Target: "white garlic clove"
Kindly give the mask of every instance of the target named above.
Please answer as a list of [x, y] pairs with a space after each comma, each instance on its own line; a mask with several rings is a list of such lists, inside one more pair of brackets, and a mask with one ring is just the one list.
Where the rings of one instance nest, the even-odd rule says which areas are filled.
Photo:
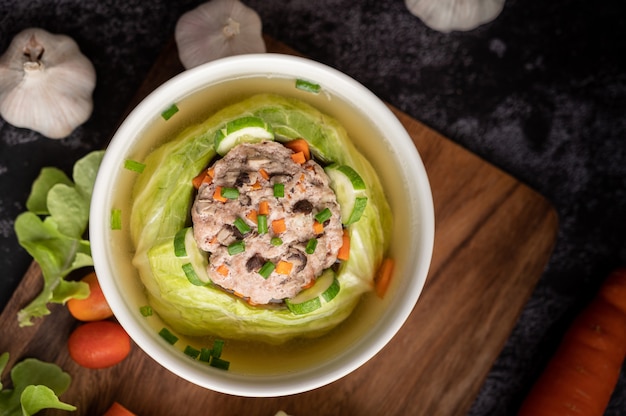
[[416, 16], [432, 29], [445, 33], [453, 31], [466, 31], [471, 30], [494, 19], [499, 15], [503, 8], [505, 0], [405, 0], [406, 6], [412, 14]]
[[77, 127], [85, 122], [91, 115], [93, 108], [92, 94], [96, 84], [96, 74], [93, 65], [82, 53], [74, 40], [64, 35], [52, 34], [40, 28], [29, 28], [16, 35], [6, 51], [0, 58], [0, 115], [10, 124], [36, 131], [49, 138], [58, 139], [66, 137]]
[[211, 0], [182, 15], [178, 20], [175, 30], [175, 38], [179, 53], [180, 60], [185, 68], [189, 69], [213, 60], [228, 56], [253, 53], [263, 53], [267, 50], [262, 35], [262, 24], [259, 15], [253, 10], [237, 0]]

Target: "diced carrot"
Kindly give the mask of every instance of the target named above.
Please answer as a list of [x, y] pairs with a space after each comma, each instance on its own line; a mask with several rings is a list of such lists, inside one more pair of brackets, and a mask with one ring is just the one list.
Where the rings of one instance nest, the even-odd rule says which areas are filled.
[[382, 263], [377, 273], [374, 284], [375, 286], [375, 291], [379, 298], [383, 298], [387, 291], [392, 278], [394, 268], [395, 264], [394, 260], [390, 258], [385, 258]]
[[216, 186], [215, 193], [214, 191], [213, 198], [216, 200], [222, 202], [226, 202], [227, 200], [227, 198], [226, 198], [221, 195], [222, 187], [220, 186]]
[[307, 284], [302, 286], [302, 290], [310, 288], [310, 287], [314, 286], [314, 285], [316, 281], [315, 279], [311, 279]]
[[272, 229], [274, 233], [274, 234], [278, 234], [282, 233], [286, 231], [286, 227], [285, 220], [283, 219], [278, 219], [273, 221], [272, 222]]
[[251, 184], [252, 189], [257, 190], [262, 188], [262, 186], [259, 182], [258, 179], [252, 186]]
[[292, 160], [296, 163], [300, 164], [304, 164], [306, 161], [306, 159], [304, 153], [301, 151], [291, 155]]
[[270, 176], [268, 172], [265, 169], [261, 168], [259, 169], [259, 173], [265, 180], [269, 180]]
[[348, 260], [350, 252], [350, 238], [349, 233], [347, 229], [343, 229], [342, 242], [342, 247], [339, 249], [337, 257], [340, 260], [344, 260], [342, 261]]
[[250, 220], [252, 222], [256, 224], [257, 222], [257, 211], [253, 209], [246, 215], [246, 218]]
[[117, 402], [113, 402], [113, 403], [109, 409], [102, 415], [104, 416], [136, 416], [136, 414], [132, 412]]
[[298, 153], [302, 152], [303, 155], [306, 161], [311, 159], [309, 145], [307, 141], [301, 138], [298, 139], [292, 140], [283, 144], [288, 148], [295, 152], [293, 153]]
[[219, 266], [218, 266], [216, 270], [218, 273], [224, 276], [227, 276], [229, 272], [229, 271], [228, 267], [223, 264]]
[[192, 179], [192, 183], [195, 189], [199, 189], [200, 186], [204, 183], [210, 184], [212, 182], [214, 175], [214, 168], [213, 166], [209, 168], [204, 170], [198, 175]]
[[259, 203], [259, 207], [258, 214], [261, 215], [269, 215], [269, 203], [266, 201], [262, 201]]
[[286, 261], [280, 260], [276, 266], [275, 272], [279, 274], [287, 275], [291, 272], [293, 265], [293, 263]]
[[314, 220], [313, 225], [313, 230], [315, 235], [318, 235], [323, 233], [324, 231], [324, 225], [316, 220]]

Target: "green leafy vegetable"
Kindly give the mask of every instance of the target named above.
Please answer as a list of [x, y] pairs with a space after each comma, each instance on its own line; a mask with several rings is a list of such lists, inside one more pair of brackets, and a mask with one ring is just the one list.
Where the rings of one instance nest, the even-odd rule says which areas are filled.
[[[75, 406], [60, 401], [58, 396], [67, 390], [71, 382], [71, 377], [55, 364], [45, 362], [32, 358], [28, 358], [16, 364], [10, 372], [13, 389], [4, 389], [0, 383], [0, 416], [31, 416], [44, 409], [56, 409], [70, 411], [76, 410]], [[0, 357], [0, 377], [9, 361], [9, 353], [3, 353]]]
[[37, 262], [41, 268], [44, 280], [43, 288], [40, 294], [18, 313], [19, 326], [31, 326], [33, 318], [41, 317], [50, 314], [47, 303], [64, 303], [71, 298], [85, 298], [89, 294], [88, 284], [63, 280], [73, 270], [93, 265], [89, 241], [83, 238], [88, 224], [90, 203], [96, 175], [105, 151], [95, 151], [77, 161], [73, 169], [73, 182], [59, 169], [47, 167], [43, 168], [32, 186], [31, 193], [26, 204], [28, 210], [16, 218], [14, 227], [19, 243]]
[[[145, 160], [146, 168], [135, 184], [130, 222], [131, 235], [137, 251], [133, 261], [146, 288], [151, 306], [173, 329], [182, 334], [195, 336], [215, 335], [229, 339], [244, 339], [280, 343], [296, 337], [310, 337], [326, 333], [349, 316], [363, 293], [372, 290], [375, 273], [391, 240], [392, 214], [376, 172], [367, 160], [355, 147], [344, 128], [335, 120], [301, 101], [270, 94], [260, 94], [220, 110], [203, 123], [186, 128], [178, 137], [153, 151]], [[334, 163], [351, 166], [359, 174], [366, 185], [367, 204], [359, 221], [349, 225], [353, 249], [348, 260], [343, 262], [337, 273], [337, 280], [341, 288], [332, 301], [307, 314], [297, 315], [285, 308], [271, 308], [255, 307], [244, 302], [234, 301], [230, 295], [211, 285], [200, 287], [194, 286], [186, 279], [174, 252], [173, 240], [177, 231], [187, 226], [194, 193], [192, 180], [216, 155], [214, 140], [217, 130], [229, 121], [248, 116], [259, 117], [270, 125], [275, 134], [276, 140], [284, 142], [298, 138], [305, 138], [314, 158], [326, 164]], [[267, 223], [259, 221], [258, 233], [267, 232]]]

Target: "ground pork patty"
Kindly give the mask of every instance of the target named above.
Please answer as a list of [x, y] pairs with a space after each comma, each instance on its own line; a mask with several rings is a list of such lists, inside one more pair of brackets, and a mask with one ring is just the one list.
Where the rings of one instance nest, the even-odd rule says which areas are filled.
[[[321, 166], [312, 159], [301, 165], [291, 159], [292, 151], [278, 142], [265, 141], [259, 143], [238, 145], [215, 163], [212, 183], [202, 183], [192, 208], [192, 216], [194, 235], [199, 247], [209, 253], [208, 273], [211, 280], [218, 285], [243, 297], [256, 304], [264, 304], [294, 296], [336, 261], [338, 251], [342, 244], [342, 226], [339, 206], [334, 193], [329, 186], [329, 180]], [[267, 202], [270, 211], [267, 216], [268, 232], [260, 234], [252, 212], [258, 212], [261, 201]], [[288, 274], [281, 274], [275, 270], [265, 279], [258, 271], [268, 261], [276, 265], [281, 261], [287, 261], [293, 266]], [[238, 189], [238, 197], [223, 201], [213, 198], [217, 187]], [[328, 208], [332, 215], [324, 223], [323, 231], [316, 234], [314, 226], [315, 215]], [[286, 231], [274, 233], [272, 225], [275, 220], [284, 220]], [[245, 251], [229, 255], [228, 246], [244, 243]], [[312, 239], [317, 239], [317, 246], [312, 254], [306, 254], [306, 245]], [[284, 196], [274, 197], [274, 184], [283, 184]], [[251, 229], [242, 233], [236, 225], [236, 221], [243, 221]], [[274, 237], [279, 237], [282, 243], [278, 245]]]

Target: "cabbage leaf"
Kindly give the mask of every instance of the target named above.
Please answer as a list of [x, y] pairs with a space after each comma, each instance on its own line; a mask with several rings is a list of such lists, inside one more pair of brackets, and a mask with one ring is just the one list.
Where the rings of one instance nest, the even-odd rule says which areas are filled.
[[[280, 343], [296, 337], [315, 337], [327, 332], [348, 317], [358, 302], [362, 294], [372, 289], [374, 275], [390, 243], [392, 215], [381, 184], [375, 170], [368, 161], [355, 147], [344, 128], [334, 119], [299, 100], [270, 94], [259, 94], [222, 109], [200, 124], [187, 128], [174, 139], [153, 151], [144, 161], [146, 168], [134, 186], [131, 219], [131, 234], [137, 251], [133, 261], [146, 288], [151, 306], [174, 330], [186, 335], [215, 335], [229, 339], [259, 340], [271, 343]], [[182, 260], [174, 255], [173, 239], [177, 231], [191, 224], [190, 212], [194, 194], [192, 180], [216, 155], [213, 143], [216, 131], [228, 121], [245, 116], [259, 116], [271, 125], [280, 142], [300, 137], [308, 141], [313, 157], [324, 163], [336, 163], [349, 165], [359, 173], [367, 185], [368, 204], [360, 220], [348, 227], [351, 238], [351, 257], [341, 265], [337, 275], [340, 286], [339, 295], [319, 309], [305, 315], [295, 315], [285, 308], [258, 307], [252, 306], [210, 285], [198, 287], [188, 282], [182, 269]]]

